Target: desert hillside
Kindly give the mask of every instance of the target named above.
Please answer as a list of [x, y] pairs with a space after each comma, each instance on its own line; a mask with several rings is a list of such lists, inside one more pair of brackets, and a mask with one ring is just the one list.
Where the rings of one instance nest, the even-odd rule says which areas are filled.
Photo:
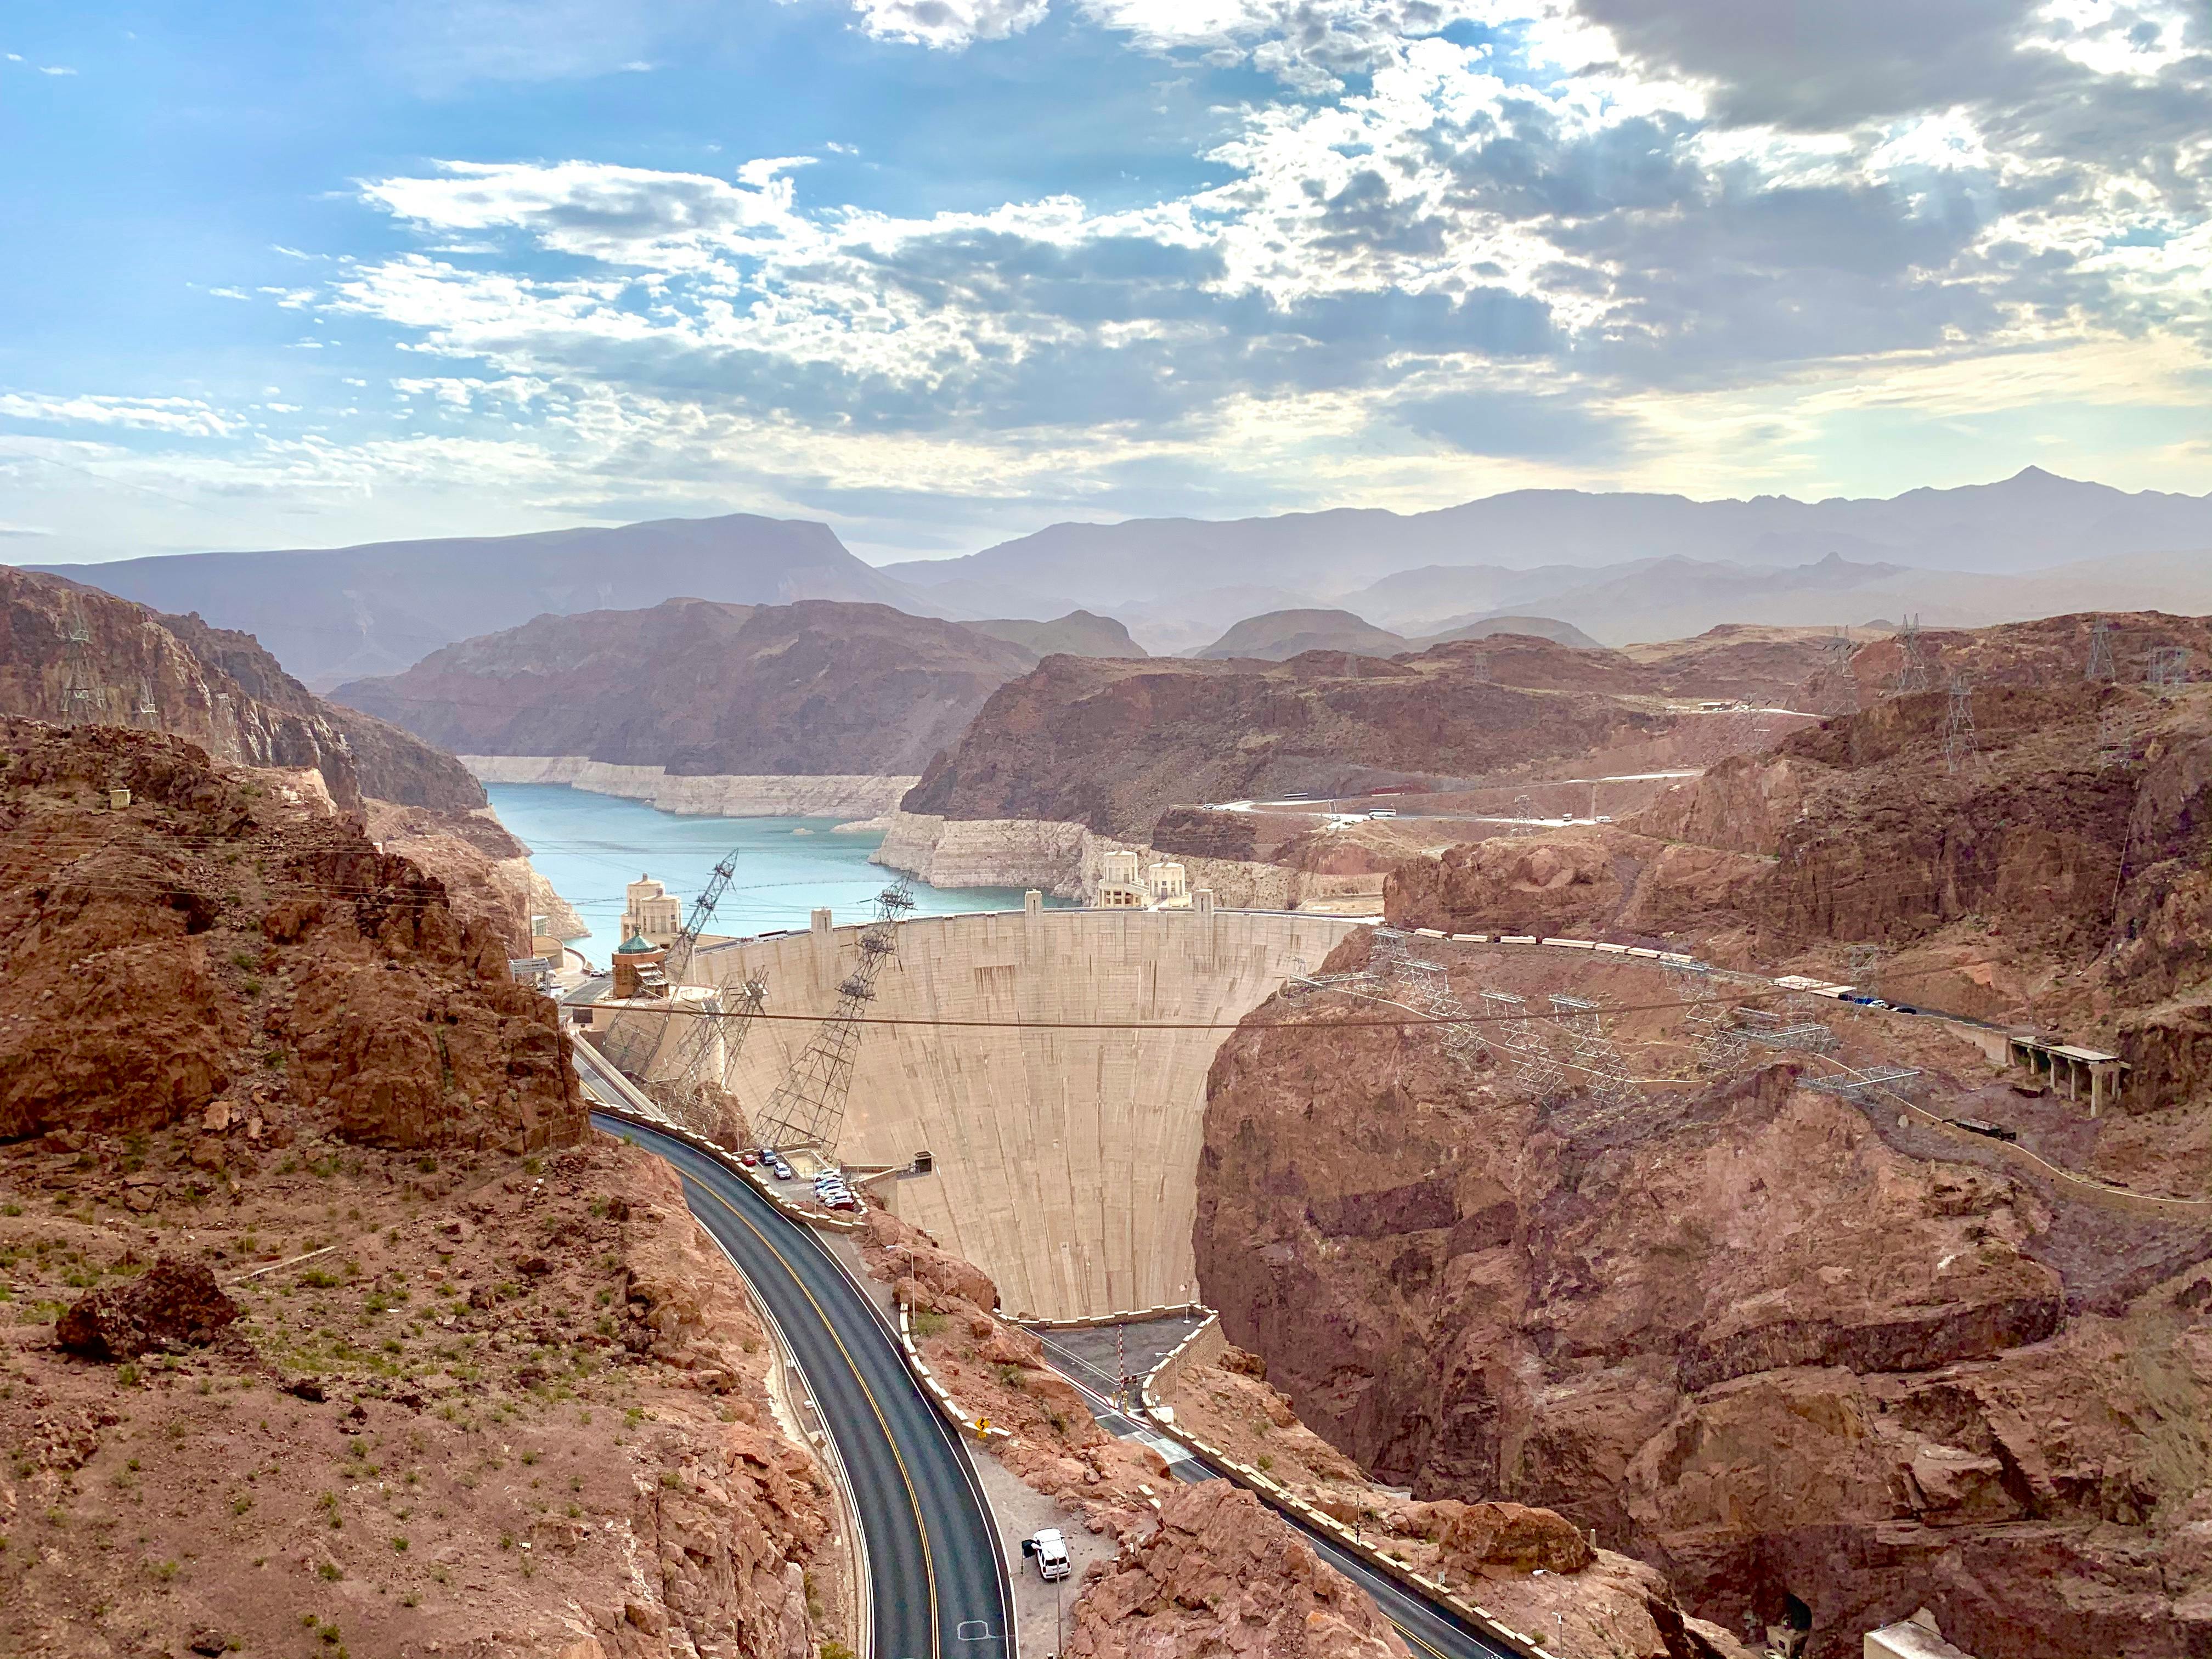
[[498, 941], [453, 914], [440, 884], [314, 803], [216, 767], [180, 738], [109, 728], [69, 731], [0, 720], [0, 981], [21, 1014], [0, 1030], [0, 1259], [14, 1319], [0, 1353], [0, 1431], [9, 1547], [0, 1553], [0, 1649], [13, 1653], [530, 1651], [629, 1659], [691, 1650], [786, 1659], [852, 1632], [845, 1561], [825, 1477], [810, 1451], [777, 1430], [767, 1390], [767, 1338], [723, 1258], [702, 1244], [665, 1166], [589, 1132], [552, 1004], [510, 982]]
[[1495, 635], [1386, 659], [1322, 650], [1267, 666], [1250, 660], [1047, 661], [993, 694], [957, 745], [933, 763], [902, 805], [907, 811], [961, 819], [1042, 819], [1080, 823], [1097, 832], [1149, 840], [1170, 808], [1302, 792], [1321, 798], [1395, 785], [1451, 790], [1489, 777], [1621, 753], [1662, 757], [1671, 737], [1700, 757], [1749, 735], [1723, 732], [1684, 702], [1749, 698], [1763, 702], [1794, 694], [1821, 661], [1816, 635], [1718, 629], [1716, 635], [1646, 654], [1580, 650], [1529, 636]]
[[447, 647], [398, 677], [348, 683], [334, 695], [341, 701], [381, 716], [455, 752], [473, 755], [580, 756], [607, 763], [663, 767], [672, 775], [914, 775], [958, 735], [992, 691], [1037, 661], [1030, 648], [947, 622], [908, 615], [883, 605], [815, 601], [751, 607], [676, 599], [650, 609], [540, 617], [521, 627]]

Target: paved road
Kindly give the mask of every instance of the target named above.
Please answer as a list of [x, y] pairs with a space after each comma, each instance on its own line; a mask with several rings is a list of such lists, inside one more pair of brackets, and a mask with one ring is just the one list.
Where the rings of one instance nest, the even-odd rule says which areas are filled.
[[[1420, 1597], [1340, 1546], [1325, 1533], [1307, 1527], [1295, 1516], [1277, 1511], [1282, 1518], [1298, 1529], [1320, 1557], [1367, 1592], [1402, 1636], [1416, 1659], [1516, 1659], [1516, 1651], [1486, 1638], [1452, 1613]], [[1150, 1446], [1168, 1461], [1171, 1475], [1189, 1484], [1225, 1477], [1187, 1449], [1113, 1407], [1111, 1398], [1082, 1374], [1088, 1367], [1067, 1363], [1073, 1355], [1049, 1354], [1055, 1370], [1083, 1395], [1097, 1420], [1112, 1434]]]
[[597, 1127], [632, 1139], [667, 1159], [681, 1175], [690, 1209], [733, 1258], [778, 1322], [803, 1371], [855, 1490], [868, 1553], [874, 1618], [874, 1659], [1006, 1659], [1009, 1601], [1003, 1559], [966, 1451], [913, 1381], [881, 1316], [812, 1234], [784, 1218], [745, 1182], [678, 1141], [625, 1121], [594, 1115]]

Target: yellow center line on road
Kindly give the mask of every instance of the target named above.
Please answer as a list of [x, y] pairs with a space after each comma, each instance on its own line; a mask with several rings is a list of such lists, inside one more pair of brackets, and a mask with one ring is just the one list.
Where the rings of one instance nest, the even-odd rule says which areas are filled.
[[836, 1344], [881, 1427], [887, 1445], [899, 1469], [922, 1546], [922, 1559], [929, 1599], [931, 1655], [935, 1659], [941, 1654], [937, 1589], [928, 1533], [912, 1477], [881, 1408], [867, 1386], [850, 1353], [819, 1301], [757, 1225], [719, 1193], [702, 1183], [695, 1183], [761, 1242], [815, 1310], [831, 1340]]

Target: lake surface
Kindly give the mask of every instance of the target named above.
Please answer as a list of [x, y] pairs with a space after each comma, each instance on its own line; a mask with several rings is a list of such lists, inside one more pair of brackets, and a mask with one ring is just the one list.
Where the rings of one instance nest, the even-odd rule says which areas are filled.
[[[724, 854], [738, 850], [736, 873], [707, 931], [728, 937], [807, 927], [811, 908], [828, 905], [839, 926], [868, 920], [872, 899], [897, 873], [867, 862], [883, 838], [878, 834], [831, 834], [836, 818], [730, 818], [672, 815], [636, 801], [554, 785], [490, 785], [486, 792], [502, 823], [531, 848], [533, 863], [592, 929], [589, 937], [569, 941], [599, 969], [606, 967], [617, 937], [626, 884], [647, 873], [690, 905]], [[915, 915], [1021, 908], [1022, 891], [999, 888], [942, 889], [915, 883]]]

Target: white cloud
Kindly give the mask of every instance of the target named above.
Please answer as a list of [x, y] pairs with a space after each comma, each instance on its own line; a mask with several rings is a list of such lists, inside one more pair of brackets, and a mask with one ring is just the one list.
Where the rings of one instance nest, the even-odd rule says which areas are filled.
[[58, 77], [75, 76], [79, 73], [74, 67], [55, 65], [53, 66], [41, 66], [39, 72], [45, 76]]
[[48, 396], [0, 392], [0, 417], [42, 424], [125, 427], [184, 435], [221, 437], [239, 430], [238, 424], [201, 400], [180, 398], [137, 398], [93, 395]]
[[1043, 20], [1047, 11], [1046, 0], [853, 0], [863, 28], [872, 35], [940, 49], [959, 50], [978, 40], [1002, 40], [1027, 30]]

